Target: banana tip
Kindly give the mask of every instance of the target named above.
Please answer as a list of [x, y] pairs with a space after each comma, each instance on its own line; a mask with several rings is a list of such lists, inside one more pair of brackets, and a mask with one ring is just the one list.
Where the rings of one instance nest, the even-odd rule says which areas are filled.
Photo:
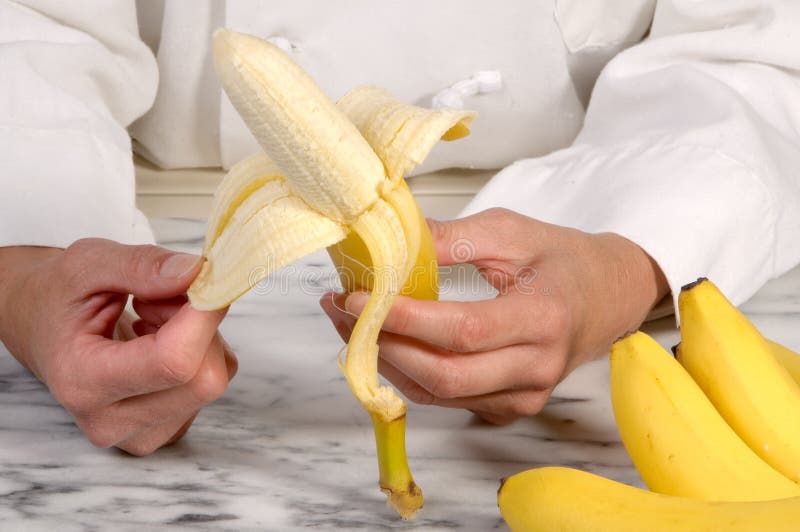
[[627, 331], [624, 333], [613, 342], [613, 344], [615, 344], [631, 336], [637, 332], [638, 332], [638, 328], [637, 330], [633, 330]]
[[[509, 477], [502, 477], [499, 482], [499, 485], [497, 489], [497, 493], [498, 499], [504, 486], [505, 485], [508, 478]], [[498, 504], [499, 506], [499, 502], [498, 500]]]
[[699, 277], [694, 281], [684, 285], [681, 288], [681, 292], [687, 291], [702, 283], [709, 280], [705, 277]]
[[212, 37], [214, 41], [218, 41], [222, 39], [226, 38], [233, 32], [225, 27], [221, 27], [216, 29], [213, 33]]

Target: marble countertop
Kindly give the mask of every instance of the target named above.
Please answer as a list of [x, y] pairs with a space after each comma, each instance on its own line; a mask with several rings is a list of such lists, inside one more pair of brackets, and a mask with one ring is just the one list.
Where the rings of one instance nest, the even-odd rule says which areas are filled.
[[[240, 359], [239, 373], [224, 397], [201, 412], [185, 440], [145, 458], [135, 458], [115, 450], [93, 448], [47, 391], [0, 346], [0, 530], [150, 530], [166, 528], [201, 530], [292, 530], [311, 527], [320, 530], [506, 530], [495, 504], [499, 478], [536, 466], [563, 465], [585, 469], [629, 484], [642, 485], [619, 439], [610, 405], [607, 362], [601, 361], [580, 368], [562, 383], [541, 415], [500, 428], [479, 422], [469, 412], [409, 405], [407, 444], [412, 472], [425, 494], [425, 508], [414, 521], [402, 522], [387, 506], [378, 488], [373, 438], [369, 418], [351, 395], [334, 359], [343, 345], [316, 302], [335, 278], [324, 254], [317, 254], [274, 276], [275, 282], [253, 291], [235, 303], [221, 329]], [[765, 286], [744, 308], [767, 336], [799, 349], [800, 268]], [[153, 220], [160, 242], [168, 248], [198, 252], [205, 224], [193, 220]], [[672, 317], [649, 322], [644, 328], [667, 347], [678, 340]], [[444, 295], [449, 298], [481, 297], [456, 284]]]

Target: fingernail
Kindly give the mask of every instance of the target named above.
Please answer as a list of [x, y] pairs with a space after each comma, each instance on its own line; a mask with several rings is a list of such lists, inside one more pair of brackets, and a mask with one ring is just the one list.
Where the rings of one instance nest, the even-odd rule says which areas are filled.
[[347, 295], [343, 302], [342, 307], [346, 312], [354, 316], [358, 316], [363, 310], [366, 305], [368, 294], [361, 292], [354, 292]]
[[330, 292], [325, 294], [320, 298], [319, 303], [321, 307], [326, 313], [330, 315], [329, 309], [331, 311], [332, 303], [332, 298], [334, 293]]
[[198, 264], [203, 258], [197, 255], [182, 253], [176, 253], [169, 257], [163, 262], [159, 271], [159, 276], [166, 278], [177, 278], [187, 274], [191, 271], [195, 269]]

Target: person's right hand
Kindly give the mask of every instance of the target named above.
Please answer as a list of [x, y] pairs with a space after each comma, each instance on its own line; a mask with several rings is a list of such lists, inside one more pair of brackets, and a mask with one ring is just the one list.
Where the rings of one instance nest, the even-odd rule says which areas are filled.
[[[0, 338], [11, 353], [47, 386], [95, 446], [103, 447], [115, 446], [135, 455], [144, 455], [183, 437], [200, 409], [221, 396], [237, 369], [237, 360], [216, 330], [226, 311], [201, 312], [190, 307], [184, 293], [200, 269], [201, 261], [198, 256], [179, 254], [154, 246], [129, 246], [102, 239], [84, 239], [67, 248], [15, 247], [0, 248]], [[135, 321], [123, 310], [130, 293], [134, 296], [133, 305], [140, 319]]]

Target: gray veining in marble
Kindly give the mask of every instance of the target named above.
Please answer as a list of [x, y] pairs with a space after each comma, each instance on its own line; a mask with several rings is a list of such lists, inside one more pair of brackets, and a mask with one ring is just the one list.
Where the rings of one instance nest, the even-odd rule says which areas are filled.
[[[334, 361], [342, 344], [316, 302], [333, 276], [325, 254], [317, 254], [302, 261], [305, 266], [313, 265], [314, 275], [304, 279], [304, 268], [297, 268], [268, 290], [253, 291], [235, 303], [221, 329], [241, 360], [239, 373], [224, 397], [204, 410], [183, 442], [144, 458], [133, 458], [115, 450], [93, 448], [43, 386], [15, 363], [8, 353], [0, 347], [0, 530], [151, 530], [167, 528], [201, 530], [293, 530], [311, 527], [318, 530], [506, 530], [496, 507], [498, 479], [530, 467], [567, 464], [635, 485], [642, 485], [619, 440], [610, 406], [607, 362], [601, 361], [580, 368], [560, 386], [550, 403], [539, 416], [499, 428], [479, 422], [469, 412], [411, 405], [408, 417], [408, 451], [413, 472], [427, 499], [419, 518], [405, 523], [392, 514], [379, 490], [370, 421], [350, 393]], [[744, 307], [767, 335], [794, 348], [800, 347], [800, 329], [796, 326], [800, 304], [800, 269], [769, 284]], [[203, 222], [192, 220], [154, 220], [159, 239], [168, 248], [197, 252], [202, 242]], [[678, 340], [672, 317], [649, 323], [645, 328], [667, 347]], [[456, 286], [447, 297], [460, 297]]]

